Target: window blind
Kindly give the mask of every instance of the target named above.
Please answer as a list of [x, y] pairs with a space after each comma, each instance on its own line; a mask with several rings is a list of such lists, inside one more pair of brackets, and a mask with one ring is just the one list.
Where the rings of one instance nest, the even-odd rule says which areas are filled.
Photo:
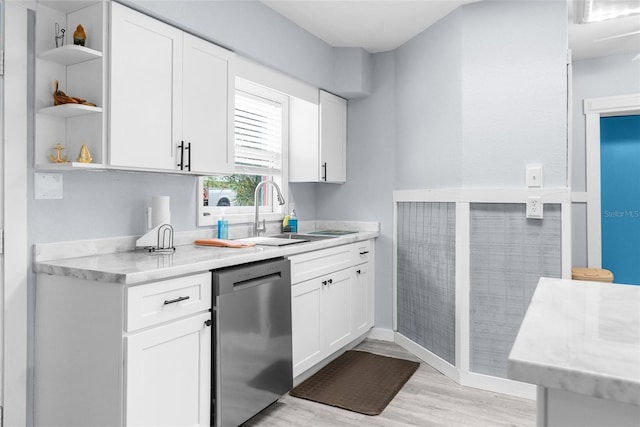
[[282, 106], [278, 103], [236, 89], [235, 100], [235, 173], [262, 175], [266, 176], [273, 175], [280, 175], [282, 166]]

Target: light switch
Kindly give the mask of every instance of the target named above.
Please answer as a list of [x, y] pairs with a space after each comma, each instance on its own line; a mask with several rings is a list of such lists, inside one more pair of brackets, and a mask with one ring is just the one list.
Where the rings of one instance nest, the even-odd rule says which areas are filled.
[[542, 187], [542, 166], [528, 166], [526, 170], [526, 186], [530, 188], [537, 187]]
[[34, 173], [34, 199], [63, 199], [63, 178], [62, 174], [50, 173]]

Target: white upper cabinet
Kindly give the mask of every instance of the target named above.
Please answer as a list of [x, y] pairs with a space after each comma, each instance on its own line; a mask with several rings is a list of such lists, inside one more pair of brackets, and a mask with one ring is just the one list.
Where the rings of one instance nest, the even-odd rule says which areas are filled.
[[182, 31], [116, 3], [112, 3], [111, 18], [111, 42], [110, 59], [111, 63], [110, 86], [111, 99], [110, 124], [109, 165], [116, 166], [162, 169], [177, 169], [177, 143], [181, 136], [181, 86]]
[[232, 115], [233, 101], [233, 74], [230, 68], [233, 61], [233, 53], [157, 20], [116, 3], [112, 3], [111, 21], [110, 82], [111, 97], [109, 165], [119, 167], [205, 173], [229, 173], [233, 163]]
[[319, 109], [320, 135], [320, 156], [321, 178], [322, 182], [342, 183], [346, 182], [346, 154], [347, 132], [347, 101], [330, 93], [321, 90], [319, 95], [320, 105]]
[[320, 90], [317, 103], [292, 98], [290, 104], [289, 182], [317, 182], [340, 183], [346, 182], [346, 153], [347, 131], [347, 101], [330, 93]]
[[206, 41], [185, 33], [183, 48], [183, 96], [182, 103], [183, 133], [182, 140], [191, 145], [190, 171], [195, 172], [222, 173], [232, 173], [234, 162], [234, 124], [232, 112], [234, 108], [234, 90], [233, 53]]

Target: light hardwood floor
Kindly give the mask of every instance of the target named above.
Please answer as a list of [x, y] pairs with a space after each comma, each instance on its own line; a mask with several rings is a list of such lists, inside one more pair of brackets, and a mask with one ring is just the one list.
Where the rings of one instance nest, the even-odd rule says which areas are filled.
[[535, 401], [505, 395], [462, 386], [440, 373], [399, 346], [393, 343], [371, 340], [366, 340], [355, 348], [388, 356], [420, 361], [421, 366], [379, 416], [368, 416], [286, 395], [243, 425], [245, 427], [265, 427], [302, 426], [306, 427], [361, 426], [386, 426], [390, 427], [411, 426], [468, 426], [472, 427], [489, 426], [535, 426]]

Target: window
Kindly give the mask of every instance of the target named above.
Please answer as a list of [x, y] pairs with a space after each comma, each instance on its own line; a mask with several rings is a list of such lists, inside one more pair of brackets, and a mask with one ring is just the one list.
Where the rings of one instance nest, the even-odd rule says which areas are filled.
[[[248, 221], [255, 209], [254, 194], [256, 185], [261, 181], [274, 180], [286, 196], [286, 187], [286, 149], [288, 138], [288, 97], [280, 93], [240, 78], [236, 78], [235, 109], [235, 161], [234, 174], [229, 176], [224, 175], [203, 177], [199, 179], [199, 192], [201, 196], [198, 209], [198, 225], [212, 225], [222, 213], [236, 217], [240, 221]], [[261, 213], [282, 215], [281, 207], [274, 201], [275, 193], [272, 186], [263, 186], [258, 195], [258, 201]]]

